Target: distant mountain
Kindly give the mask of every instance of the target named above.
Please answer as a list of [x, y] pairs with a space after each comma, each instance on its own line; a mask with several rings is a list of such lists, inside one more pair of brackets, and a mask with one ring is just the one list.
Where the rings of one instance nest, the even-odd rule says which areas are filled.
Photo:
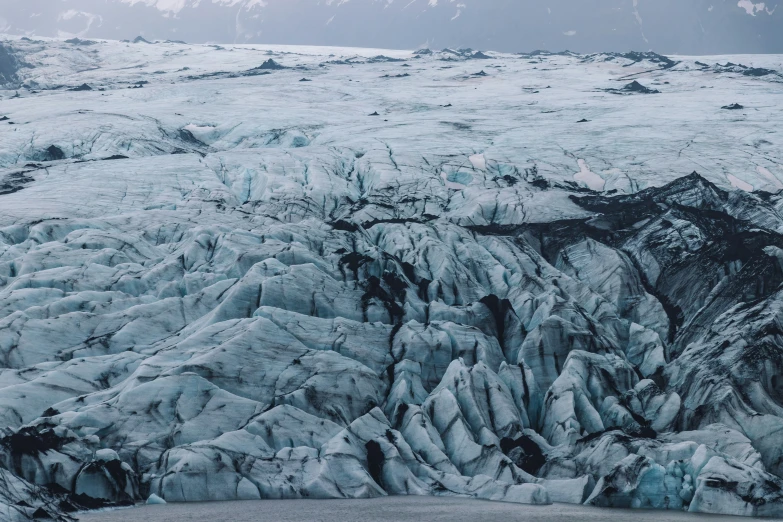
[[71, 36], [120, 39], [133, 38], [185, 40], [191, 42], [306, 44], [392, 48], [441, 47], [469, 47], [507, 51], [543, 49], [585, 52], [632, 49], [687, 54], [752, 53], [766, 52], [783, 53], [783, 7], [744, 0], [566, 0], [546, 3], [521, 0], [61, 0], [4, 0], [0, 16], [0, 32], [44, 36]]

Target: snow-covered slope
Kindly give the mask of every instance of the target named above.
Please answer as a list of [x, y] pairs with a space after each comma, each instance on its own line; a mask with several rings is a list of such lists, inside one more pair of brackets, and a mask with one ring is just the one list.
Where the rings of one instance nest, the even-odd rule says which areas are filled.
[[366, 497], [390, 494], [464, 495], [521, 503], [567, 502], [750, 515], [783, 515], [783, 397], [781, 320], [783, 265], [782, 57], [772, 56], [692, 58], [651, 55], [504, 55], [465, 50], [412, 53], [363, 49], [227, 46], [8, 39], [2, 42], [4, 89], [0, 95], [0, 518], [13, 520], [159, 496], [170, 501], [316, 497]]

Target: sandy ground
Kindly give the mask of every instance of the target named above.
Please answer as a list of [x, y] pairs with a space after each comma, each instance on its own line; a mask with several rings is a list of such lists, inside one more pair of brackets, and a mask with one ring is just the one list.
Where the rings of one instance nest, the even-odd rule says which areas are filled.
[[452, 498], [414, 497], [388, 497], [369, 500], [269, 500], [258, 501], [170, 504], [163, 506], [149, 506], [77, 515], [82, 522], [212, 522], [285, 521], [353, 522], [417, 520], [459, 522], [495, 521], [556, 522], [568, 521], [591, 522], [617, 522], [734, 521], [749, 520], [742, 517], [730, 517], [659, 511], [601, 509], [576, 505], [557, 504], [549, 506], [534, 506]]

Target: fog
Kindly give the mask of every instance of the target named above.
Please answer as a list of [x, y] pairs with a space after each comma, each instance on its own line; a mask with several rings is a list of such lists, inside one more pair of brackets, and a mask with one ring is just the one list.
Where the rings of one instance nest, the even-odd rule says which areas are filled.
[[681, 54], [783, 53], [783, 6], [739, 0], [532, 0], [0, 0], [0, 33], [35, 36], [129, 39], [141, 35], [147, 39], [180, 40], [195, 43], [254, 43], [328, 45], [409, 49], [427, 46], [433, 48], [460, 47], [513, 52], [540, 49], [584, 52], [642, 50]]

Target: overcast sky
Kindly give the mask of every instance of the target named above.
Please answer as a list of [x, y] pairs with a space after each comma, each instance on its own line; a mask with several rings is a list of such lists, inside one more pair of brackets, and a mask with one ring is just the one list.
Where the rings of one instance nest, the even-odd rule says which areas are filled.
[[0, 33], [68, 37], [126, 39], [141, 35], [149, 39], [185, 40], [189, 42], [299, 44], [374, 47], [406, 49], [424, 47], [460, 47], [513, 52], [541, 49], [585, 52], [643, 50], [674, 54], [783, 53], [783, 5], [745, 0], [0, 0]]

